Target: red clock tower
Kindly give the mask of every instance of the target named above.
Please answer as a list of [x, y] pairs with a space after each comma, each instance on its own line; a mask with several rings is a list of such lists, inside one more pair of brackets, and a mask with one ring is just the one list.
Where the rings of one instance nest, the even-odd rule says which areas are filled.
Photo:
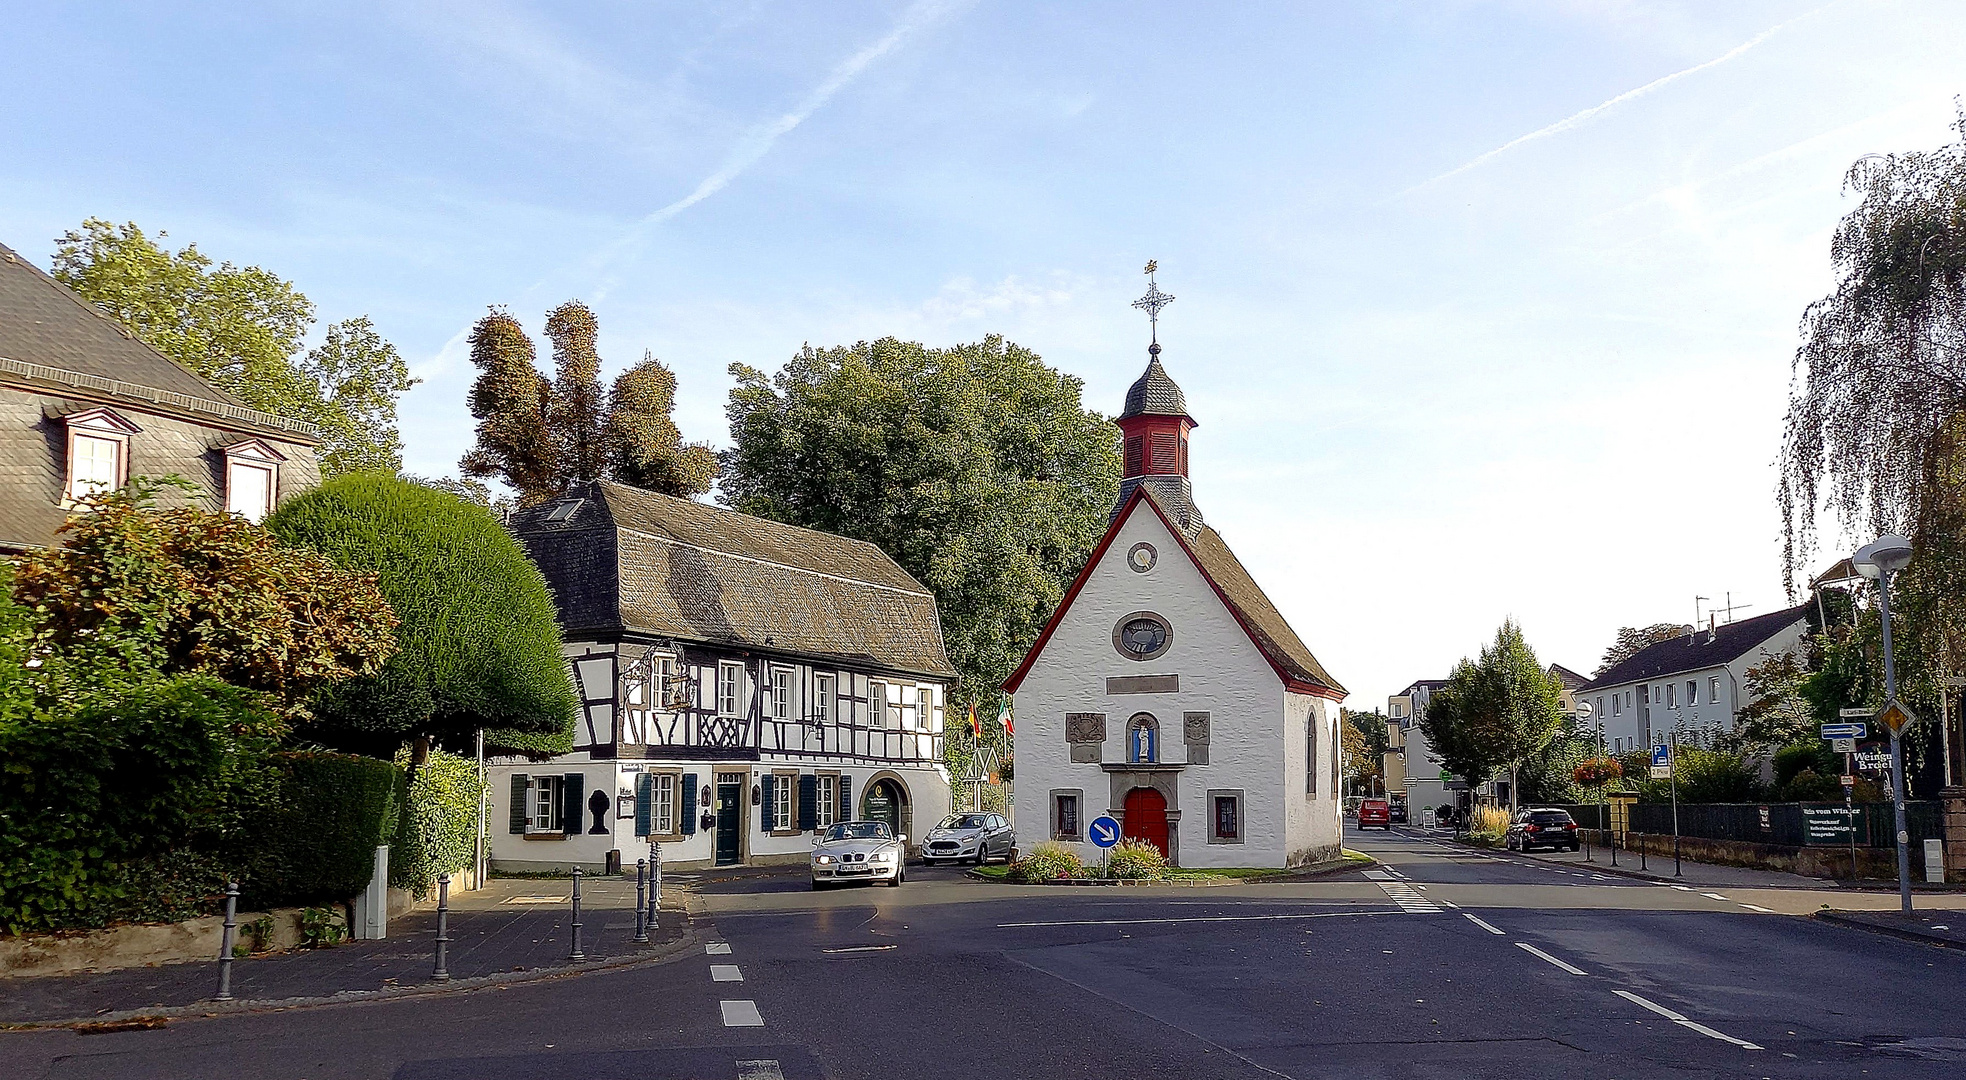
[[1116, 420], [1123, 434], [1123, 475], [1115, 515], [1137, 487], [1144, 487], [1191, 540], [1203, 526], [1201, 516], [1193, 501], [1188, 472], [1189, 433], [1199, 424], [1187, 413], [1184, 394], [1162, 366], [1157, 338], [1157, 312], [1175, 298], [1159, 291], [1151, 276], [1156, 265], [1149, 262], [1150, 288], [1148, 294], [1132, 305], [1147, 310], [1153, 322], [1154, 339], [1149, 348], [1150, 360], [1146, 370], [1129, 389], [1123, 411]]

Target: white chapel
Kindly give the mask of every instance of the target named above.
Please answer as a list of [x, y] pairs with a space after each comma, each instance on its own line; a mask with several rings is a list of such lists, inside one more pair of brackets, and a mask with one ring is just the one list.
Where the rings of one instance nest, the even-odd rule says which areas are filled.
[[1198, 425], [1187, 413], [1184, 395], [1162, 366], [1156, 341], [1146, 371], [1132, 386], [1117, 422], [1123, 433], [1124, 477], [1109, 527], [1024, 660], [1003, 686], [1013, 697], [1018, 729], [1016, 827], [1021, 847], [1047, 840], [1078, 846], [1088, 860], [1098, 855], [1087, 834], [1088, 823], [1104, 813], [1121, 823], [1122, 835], [1154, 843], [1176, 866], [1296, 866], [1336, 856], [1341, 842], [1338, 706], [1345, 694], [1194, 505], [1188, 472], [1189, 434]]

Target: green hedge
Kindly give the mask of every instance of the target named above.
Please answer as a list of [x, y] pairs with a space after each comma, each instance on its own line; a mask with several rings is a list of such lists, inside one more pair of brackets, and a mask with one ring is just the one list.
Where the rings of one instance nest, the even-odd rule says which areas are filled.
[[342, 901], [361, 893], [373, 876], [374, 847], [392, 842], [405, 794], [405, 774], [389, 761], [325, 752], [290, 752], [273, 755], [272, 764], [279, 777], [277, 797], [250, 829], [250, 848], [241, 853], [242, 906], [253, 909]]
[[[432, 892], [439, 875], [461, 871], [470, 865], [474, 852], [473, 842], [483, 787], [473, 760], [435, 750], [417, 770], [402, 809], [391, 850], [391, 884], [422, 897]], [[408, 752], [398, 755], [398, 765], [407, 765]]]

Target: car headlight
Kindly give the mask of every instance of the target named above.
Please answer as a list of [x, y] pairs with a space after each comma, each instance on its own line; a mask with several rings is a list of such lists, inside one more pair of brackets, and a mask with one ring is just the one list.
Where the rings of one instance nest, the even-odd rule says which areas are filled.
[[884, 863], [892, 861], [892, 857], [891, 853], [885, 852], [875, 852], [869, 856], [870, 861]]
[[831, 855], [820, 854], [814, 856], [814, 863], [818, 865], [830, 865], [836, 861], [835, 857]]

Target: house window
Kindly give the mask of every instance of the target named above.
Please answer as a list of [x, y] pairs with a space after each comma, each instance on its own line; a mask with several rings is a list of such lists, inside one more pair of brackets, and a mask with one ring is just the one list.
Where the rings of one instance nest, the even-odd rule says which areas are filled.
[[789, 668], [775, 667], [771, 670], [771, 698], [770, 702], [771, 716], [775, 719], [789, 719], [791, 712], [791, 679], [792, 673]]
[[1208, 843], [1242, 843], [1242, 815], [1243, 793], [1239, 791], [1217, 791], [1208, 792], [1209, 822]]
[[1128, 723], [1127, 760], [1134, 763], [1157, 763], [1159, 745], [1157, 720], [1149, 714], [1136, 714]]
[[1075, 840], [1081, 838], [1080, 805], [1080, 794], [1075, 791], [1054, 793], [1053, 806], [1052, 838], [1064, 840]]
[[820, 724], [832, 722], [835, 698], [835, 677], [831, 675], [815, 675], [813, 679], [813, 700], [811, 704], [811, 714], [814, 722]]
[[1313, 714], [1306, 717], [1306, 744], [1305, 748], [1306, 794], [1316, 795], [1318, 791], [1319, 758], [1317, 733], [1318, 723], [1317, 717]]
[[675, 685], [675, 658], [665, 655], [657, 655], [650, 660], [651, 706], [660, 709], [669, 708]]
[[869, 726], [879, 728], [887, 726], [887, 684], [879, 682], [870, 682], [868, 721]]
[[815, 823], [817, 828], [824, 829], [835, 823], [838, 807], [838, 777], [834, 775], [823, 775], [816, 776], [815, 791]]
[[558, 776], [542, 776], [533, 778], [527, 794], [527, 828], [529, 832], [563, 833], [562, 802], [563, 778]]
[[1599, 696], [1597, 702], [1596, 715], [1601, 718], [1606, 715], [1605, 709], [1606, 705], [1606, 701], [1604, 696]]
[[773, 787], [772, 808], [772, 831], [779, 832], [791, 831], [795, 828], [794, 819], [794, 795], [798, 782], [797, 773], [790, 774], [776, 774]]
[[71, 436], [70, 444], [68, 497], [72, 500], [79, 501], [91, 495], [111, 491], [121, 486], [123, 452], [126, 445], [124, 440], [76, 433]]
[[1720, 691], [1719, 686], [1719, 678], [1715, 676], [1709, 678], [1709, 702], [1714, 703], [1718, 701]]
[[1391, 717], [1397, 719], [1403, 716], [1402, 705], [1394, 702], [1391, 706]]
[[718, 669], [718, 693], [717, 698], [718, 712], [720, 716], [736, 716], [740, 714], [739, 703], [742, 668], [741, 664], [725, 662], [720, 662]]
[[670, 773], [654, 773], [650, 775], [651, 790], [651, 804], [650, 825], [651, 835], [673, 835], [678, 834], [677, 775]]
[[271, 510], [274, 488], [274, 473], [271, 467], [236, 461], [227, 461], [226, 510], [254, 522], [260, 522]]
[[1687, 704], [1689, 707], [1697, 704], [1697, 681], [1693, 680], [1689, 680], [1686, 684], [1686, 688]]
[[1614, 695], [1612, 698], [1612, 716], [1621, 715], [1622, 707], [1623, 695]]
[[1672, 684], [1666, 684], [1665, 688], [1666, 694], [1666, 701], [1668, 709], [1674, 709], [1678, 708], [1676, 689]]

